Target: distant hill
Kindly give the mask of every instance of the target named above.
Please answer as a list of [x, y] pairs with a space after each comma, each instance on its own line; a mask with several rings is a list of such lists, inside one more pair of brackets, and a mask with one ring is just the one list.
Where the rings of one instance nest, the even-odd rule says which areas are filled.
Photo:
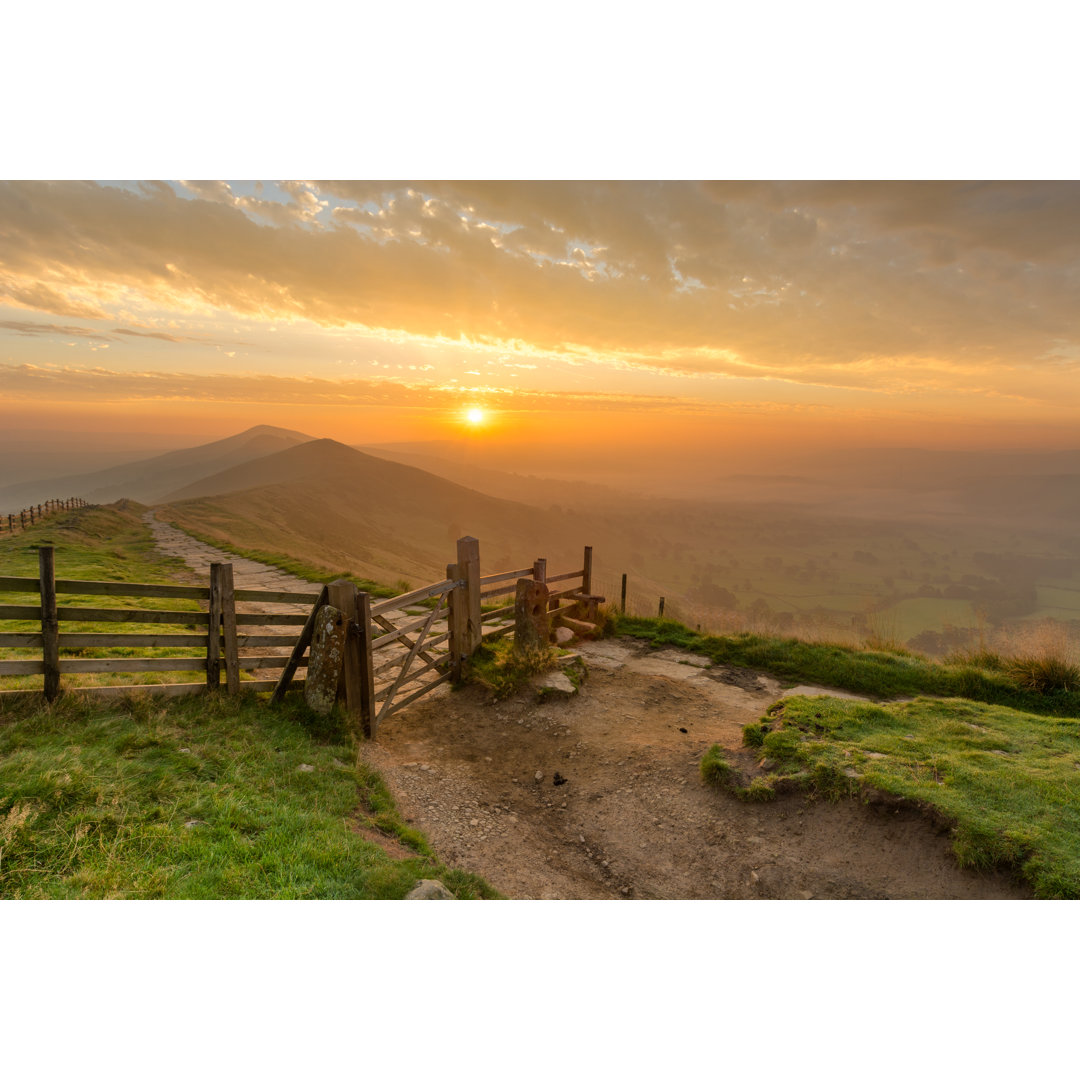
[[580, 522], [567, 523], [563, 515], [550, 515], [518, 502], [489, 496], [414, 467], [378, 458], [329, 439], [311, 441], [228, 469], [172, 492], [163, 516], [197, 532], [226, 539], [242, 547], [269, 550], [335, 569], [346, 569], [381, 581], [403, 576], [415, 583], [440, 579], [454, 554], [456, 539], [467, 534], [482, 537], [484, 569], [514, 569], [542, 555], [565, 571], [581, 565], [581, 545], [595, 541]]
[[623, 507], [632, 496], [615, 488], [600, 484], [493, 468], [469, 463], [454, 457], [454, 447], [446, 442], [432, 442], [429, 447], [424, 444], [401, 444], [366, 446], [353, 446], [356, 450], [382, 459], [412, 466], [452, 481], [465, 479], [471, 489], [496, 497], [510, 499], [545, 508], [553, 505], [583, 507]]
[[80, 496], [91, 502], [108, 503], [124, 497], [145, 503], [156, 503], [172, 491], [230, 467], [310, 441], [312, 437], [300, 432], [264, 425], [259, 425], [239, 434], [199, 446], [175, 451], [97, 471], [13, 485], [0, 490], [0, 506], [15, 509], [44, 498]]

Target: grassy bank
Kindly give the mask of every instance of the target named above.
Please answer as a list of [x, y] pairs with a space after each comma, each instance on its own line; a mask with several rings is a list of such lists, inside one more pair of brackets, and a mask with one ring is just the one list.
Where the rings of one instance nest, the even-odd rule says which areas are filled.
[[[314, 715], [298, 701], [275, 709], [251, 696], [203, 696], [166, 702], [142, 694], [116, 703], [89, 702], [68, 694], [52, 708], [21, 698], [0, 705], [0, 898], [164, 898], [169, 899], [288, 898], [391, 899], [403, 897], [420, 878], [439, 878], [459, 898], [497, 895], [480, 878], [440, 865], [423, 838], [401, 820], [383, 783], [373, 771], [354, 768], [355, 749], [343, 727]], [[373, 840], [385, 836], [394, 855]]]
[[[928, 807], [953, 825], [954, 850], [960, 865], [980, 869], [1001, 866], [1016, 868], [1040, 898], [1080, 898], [1080, 721], [1034, 715], [996, 705], [960, 700], [927, 700], [879, 705], [821, 697], [791, 698], [777, 705], [761, 723], [746, 726], [743, 740], [776, 765], [767, 778], [757, 777], [742, 797], [763, 798], [779, 777], [791, 777], [814, 793], [836, 798], [878, 790]], [[735, 787], [722, 749], [714, 747], [701, 763], [706, 778]]]
[[766, 671], [793, 685], [804, 682], [844, 689], [880, 698], [926, 695], [966, 698], [1048, 716], [1080, 717], [1080, 691], [1073, 689], [1031, 689], [1013, 675], [1001, 658], [990, 655], [976, 656], [966, 662], [952, 663], [937, 662], [902, 651], [880, 651], [745, 633], [721, 637], [699, 633], [671, 620], [618, 616], [615, 631], [620, 635], [641, 639], [658, 646], [675, 646], [709, 657], [712, 661]]

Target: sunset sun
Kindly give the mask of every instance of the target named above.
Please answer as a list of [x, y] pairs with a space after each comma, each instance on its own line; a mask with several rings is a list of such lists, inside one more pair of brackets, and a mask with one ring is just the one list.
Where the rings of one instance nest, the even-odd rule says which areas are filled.
[[484, 413], [482, 409], [475, 407], [471, 407], [466, 414], [466, 418], [469, 423], [474, 426], [480, 425], [484, 420]]

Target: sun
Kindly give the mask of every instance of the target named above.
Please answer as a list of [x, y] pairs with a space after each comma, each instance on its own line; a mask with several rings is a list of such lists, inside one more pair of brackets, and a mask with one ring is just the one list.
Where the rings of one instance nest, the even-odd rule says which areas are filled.
[[482, 409], [475, 407], [467, 409], [466, 418], [471, 425], [478, 425], [482, 423], [484, 419], [484, 413]]

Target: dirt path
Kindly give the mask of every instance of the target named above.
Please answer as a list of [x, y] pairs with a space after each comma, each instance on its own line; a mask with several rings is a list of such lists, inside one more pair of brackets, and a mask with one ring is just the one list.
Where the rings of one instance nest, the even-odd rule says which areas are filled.
[[441, 689], [386, 721], [375, 744], [364, 744], [362, 755], [388, 782], [406, 819], [425, 831], [444, 861], [482, 874], [506, 896], [517, 898], [1029, 898], [1030, 892], [1002, 875], [976, 875], [957, 868], [946, 835], [915, 810], [815, 801], [793, 794], [765, 804], [745, 804], [701, 782], [697, 763], [712, 742], [738, 749], [742, 725], [757, 718], [781, 695], [777, 681], [739, 668], [704, 668], [705, 659], [675, 650], [657, 651], [620, 639], [581, 645], [590, 673], [577, 697], [539, 700], [534, 689], [497, 704], [483, 688]]

